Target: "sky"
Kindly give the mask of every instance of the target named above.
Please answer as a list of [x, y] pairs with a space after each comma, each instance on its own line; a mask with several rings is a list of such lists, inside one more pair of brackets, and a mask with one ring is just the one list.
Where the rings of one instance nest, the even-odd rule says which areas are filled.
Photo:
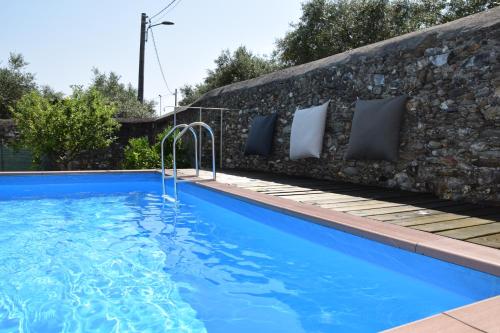
[[[0, 0], [2, 4], [0, 15], [0, 66], [5, 66], [10, 52], [22, 53], [29, 64], [27, 70], [36, 74], [36, 80], [39, 85], [48, 85], [58, 91], [69, 93], [72, 85], [88, 85], [92, 77], [91, 69], [95, 67], [104, 72], [114, 71], [121, 76], [122, 82], [137, 85], [140, 29], [140, 16], [143, 11], [151, 17], [168, 4], [172, 0], [44, 0]], [[258, 55], [268, 55], [272, 53], [277, 39], [283, 37], [290, 28], [290, 23], [297, 22], [300, 17], [302, 0], [182, 0], [162, 19], [174, 22], [174, 26], [158, 26], [153, 28], [162, 65], [171, 91], [184, 85], [202, 82], [208, 68], [214, 68], [214, 59], [225, 49], [233, 50], [242, 44]], [[157, 63], [150, 35], [146, 44], [145, 71], [145, 98], [154, 100], [158, 103], [161, 94], [163, 106], [174, 104], [174, 98], [165, 87]]]

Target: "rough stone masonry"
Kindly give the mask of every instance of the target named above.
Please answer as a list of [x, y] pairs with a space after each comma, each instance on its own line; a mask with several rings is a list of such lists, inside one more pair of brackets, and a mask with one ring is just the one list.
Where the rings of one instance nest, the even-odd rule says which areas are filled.
[[[254, 79], [227, 86], [208, 92], [192, 106], [225, 107], [240, 111], [224, 111], [222, 127], [223, 135], [222, 149], [223, 167], [229, 169], [244, 169], [339, 180], [423, 192], [432, 192], [444, 198], [500, 203], [500, 7], [446, 24], [363, 47], [306, 64], [279, 71]], [[343, 160], [348, 143], [356, 98], [372, 99], [405, 94], [410, 96], [401, 134], [400, 157], [397, 163], [381, 161], [355, 161]], [[295, 108], [321, 104], [331, 98], [321, 159], [288, 160], [291, 125]], [[272, 155], [268, 158], [242, 155], [252, 117], [277, 112], [278, 116]], [[220, 112], [207, 110], [202, 112], [202, 118], [216, 130], [216, 138], [220, 139]], [[199, 120], [199, 110], [189, 109], [178, 113], [178, 123]], [[209, 157], [208, 142], [205, 138], [204, 156]], [[172, 123], [172, 117], [160, 120], [164, 125]]]

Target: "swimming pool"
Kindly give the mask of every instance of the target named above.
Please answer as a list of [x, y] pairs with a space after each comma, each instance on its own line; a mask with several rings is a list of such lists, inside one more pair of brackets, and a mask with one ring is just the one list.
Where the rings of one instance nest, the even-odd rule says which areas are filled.
[[188, 183], [179, 184], [179, 205], [161, 199], [160, 174], [138, 174], [55, 175], [45, 176], [0, 176], [0, 331], [49, 332], [331, 332], [372, 332], [406, 323], [452, 308], [500, 294], [500, 278], [452, 264], [398, 249], [316, 224]]

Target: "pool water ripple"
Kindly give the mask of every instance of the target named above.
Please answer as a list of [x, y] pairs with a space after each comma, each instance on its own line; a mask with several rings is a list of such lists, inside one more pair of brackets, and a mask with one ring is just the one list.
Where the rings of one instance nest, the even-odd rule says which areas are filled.
[[[174, 283], [164, 269], [166, 257], [154, 239], [141, 235], [142, 229], [137, 227], [141, 218], [133, 204], [137, 197], [121, 196], [99, 197], [60, 200], [50, 199], [8, 201], [0, 202], [0, 234], [3, 240], [0, 245], [0, 331], [17, 330], [27, 332], [161, 332], [165, 331], [192, 332], [205, 332], [204, 325], [196, 318], [195, 311], [181, 299]], [[37, 212], [27, 216], [26, 212]]]
[[[179, 188], [181, 196], [179, 205], [161, 199], [158, 175], [122, 175], [118, 176], [96, 176], [13, 179], [7, 184], [0, 184], [0, 332], [257, 332], [261, 333], [328, 332], [373, 332], [415, 320], [500, 293], [499, 278], [397, 249], [347, 234], [183, 183]], [[68, 182], [74, 182], [86, 193], [72, 193]]]

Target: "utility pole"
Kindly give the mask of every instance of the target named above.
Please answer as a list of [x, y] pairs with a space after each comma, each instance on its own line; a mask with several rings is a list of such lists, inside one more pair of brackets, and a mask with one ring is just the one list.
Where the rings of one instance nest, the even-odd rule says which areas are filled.
[[159, 96], [159, 114], [161, 117], [162, 111], [162, 96], [161, 94], [157, 95]]
[[141, 24], [140, 43], [139, 66], [138, 89], [138, 101], [143, 103], [144, 97], [144, 72], [145, 50], [145, 46], [146, 28], [147, 16], [144, 12], [141, 15]]

